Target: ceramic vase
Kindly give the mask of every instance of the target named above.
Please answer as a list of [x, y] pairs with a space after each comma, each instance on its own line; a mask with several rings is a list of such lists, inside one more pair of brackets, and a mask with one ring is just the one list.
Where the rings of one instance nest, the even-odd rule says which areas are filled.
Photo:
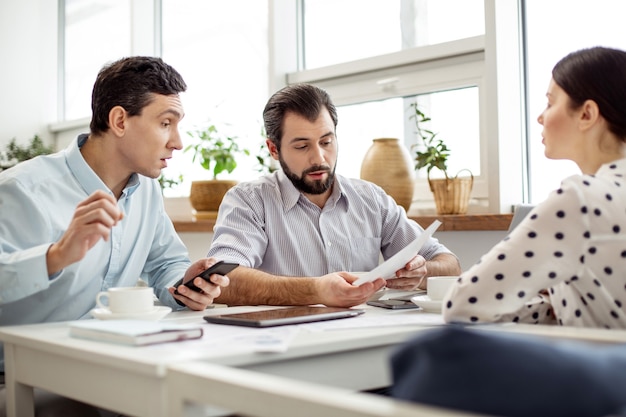
[[373, 140], [373, 143], [367, 152], [362, 162], [360, 175], [362, 179], [369, 181], [378, 185], [382, 188], [401, 206], [408, 212], [413, 198], [414, 188], [414, 171], [413, 162], [407, 148], [396, 138], [378, 138]]

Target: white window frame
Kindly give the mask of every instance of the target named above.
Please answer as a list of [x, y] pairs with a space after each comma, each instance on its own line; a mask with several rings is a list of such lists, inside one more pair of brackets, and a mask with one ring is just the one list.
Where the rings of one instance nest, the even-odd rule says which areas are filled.
[[[327, 90], [336, 105], [346, 105], [369, 101], [434, 92], [476, 85], [479, 91], [481, 175], [475, 176], [470, 213], [495, 213], [510, 212], [511, 206], [524, 200], [523, 165], [523, 128], [522, 81], [520, 63], [519, 5], [517, 1], [495, 3], [495, 0], [485, 0], [485, 35], [434, 45], [413, 48], [393, 53], [310, 70], [299, 70], [298, 63], [302, 62], [300, 41], [302, 28], [297, 28], [298, 37], [283, 26], [286, 21], [300, 22], [302, 4], [288, 0], [271, 0], [270, 5], [270, 34], [273, 67], [281, 70], [283, 77], [275, 73], [273, 91], [285, 85], [301, 82], [313, 83]], [[434, 203], [426, 179], [417, 179], [415, 197], [424, 198], [433, 207]]]

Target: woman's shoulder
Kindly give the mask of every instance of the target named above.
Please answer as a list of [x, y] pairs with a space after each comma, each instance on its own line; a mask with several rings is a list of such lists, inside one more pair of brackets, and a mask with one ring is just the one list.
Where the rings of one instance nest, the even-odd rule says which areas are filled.
[[625, 177], [610, 175], [573, 175], [566, 178], [562, 181], [559, 189], [555, 190], [555, 194], [575, 194], [584, 200], [590, 200], [599, 199], [603, 201], [620, 200], [626, 201], [626, 193], [623, 192], [626, 186]]

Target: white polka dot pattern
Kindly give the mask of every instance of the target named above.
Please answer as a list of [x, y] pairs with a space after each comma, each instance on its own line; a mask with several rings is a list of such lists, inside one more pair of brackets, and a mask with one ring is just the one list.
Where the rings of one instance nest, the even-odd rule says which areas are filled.
[[443, 312], [446, 322], [491, 322], [558, 323], [562, 325], [585, 327], [626, 328], [626, 216], [626, 158], [603, 166], [596, 175], [572, 176], [562, 181], [561, 188], [551, 193], [547, 200], [536, 207], [510, 235], [491, 249], [478, 263], [462, 274], [455, 286], [444, 302]]

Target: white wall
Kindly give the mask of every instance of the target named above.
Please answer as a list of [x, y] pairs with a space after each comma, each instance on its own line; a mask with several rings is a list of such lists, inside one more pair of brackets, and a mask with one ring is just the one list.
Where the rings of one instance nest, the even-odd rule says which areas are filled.
[[57, 101], [57, 2], [50, 0], [0, 0], [0, 49], [1, 53], [0, 80], [3, 98], [0, 102], [0, 148], [2, 148], [13, 138], [22, 143], [26, 143], [36, 134], [40, 135], [46, 143], [53, 144], [52, 135], [48, 129], [48, 124], [56, 121]]

